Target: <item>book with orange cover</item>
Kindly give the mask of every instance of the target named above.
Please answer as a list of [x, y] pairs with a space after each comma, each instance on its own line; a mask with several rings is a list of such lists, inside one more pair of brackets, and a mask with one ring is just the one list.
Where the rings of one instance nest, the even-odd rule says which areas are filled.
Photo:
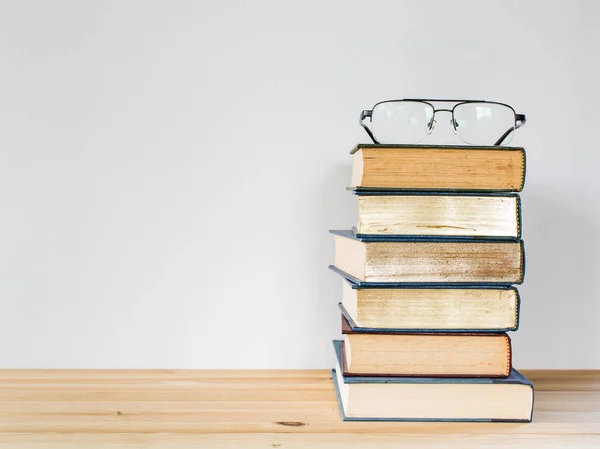
[[374, 144], [359, 144], [351, 152], [354, 158], [352, 178], [350, 187], [358, 189], [436, 190], [457, 191], [506, 191], [519, 192], [524, 186], [526, 162], [524, 149], [517, 147], [485, 146], [404, 145]]
[[474, 377], [505, 377], [509, 375], [511, 367], [511, 348], [510, 339], [507, 334], [425, 333], [361, 332], [354, 332], [342, 314], [342, 331], [344, 338], [342, 345], [342, 368], [344, 376], [399, 376]]

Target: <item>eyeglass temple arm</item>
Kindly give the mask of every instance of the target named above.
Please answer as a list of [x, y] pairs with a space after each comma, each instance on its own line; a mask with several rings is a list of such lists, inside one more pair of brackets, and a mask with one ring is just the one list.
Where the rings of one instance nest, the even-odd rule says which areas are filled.
[[510, 133], [519, 128], [525, 125], [526, 121], [526, 116], [523, 114], [516, 114], [516, 118], [515, 127], [513, 128], [509, 128], [494, 144], [495, 146], [500, 145], [507, 138]]
[[380, 144], [374, 136], [372, 132], [366, 125], [364, 121], [367, 117], [370, 118], [372, 117], [372, 110], [363, 110], [360, 115], [359, 122], [360, 124], [365, 130], [371, 139], [375, 144]]

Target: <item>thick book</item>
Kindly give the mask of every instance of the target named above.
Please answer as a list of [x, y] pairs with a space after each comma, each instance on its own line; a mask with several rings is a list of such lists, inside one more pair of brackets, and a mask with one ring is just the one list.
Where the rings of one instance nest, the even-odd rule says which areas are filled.
[[517, 239], [521, 237], [520, 200], [518, 194], [429, 193], [423, 192], [355, 191], [358, 205], [358, 221], [354, 232], [359, 236], [383, 235], [446, 237], [481, 239], [489, 238], [502, 239]]
[[511, 340], [506, 334], [430, 333], [425, 333], [363, 332], [353, 330], [342, 315], [342, 331], [344, 338], [342, 345], [342, 371], [345, 376], [397, 376], [446, 377], [505, 377], [509, 375], [511, 367]]
[[344, 376], [342, 372], [342, 354], [340, 341], [334, 341], [334, 345], [337, 365], [332, 374], [342, 419], [346, 421], [465, 421], [488, 422], [530, 422], [532, 418], [534, 397], [532, 384], [513, 367], [507, 378], [454, 378], [434, 377], [424, 378], [414, 377]]
[[522, 191], [525, 178], [525, 152], [523, 148], [513, 147], [481, 146], [397, 145], [359, 144], [351, 152], [354, 158], [351, 188], [375, 188], [409, 190], [491, 191]]
[[507, 286], [432, 286], [424, 287], [420, 286], [376, 287], [364, 287], [344, 277], [342, 289], [342, 301], [339, 306], [352, 329], [365, 332], [373, 331], [410, 332], [502, 332], [517, 330], [519, 325], [520, 305], [520, 297], [516, 288]]
[[426, 240], [416, 237], [411, 238], [397, 237], [358, 237], [351, 231], [331, 230], [335, 238], [335, 259], [334, 268], [359, 283], [388, 285], [417, 284], [442, 285], [446, 284], [493, 285], [521, 284], [523, 280], [525, 261], [523, 244], [522, 240], [513, 241], [499, 240], [474, 241], [461, 239]]

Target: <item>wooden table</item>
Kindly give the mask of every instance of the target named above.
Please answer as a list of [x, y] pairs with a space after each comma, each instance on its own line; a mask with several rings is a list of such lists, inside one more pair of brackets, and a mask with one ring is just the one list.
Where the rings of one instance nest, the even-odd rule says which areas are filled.
[[600, 448], [600, 371], [524, 371], [536, 387], [534, 422], [530, 424], [480, 423], [387, 423], [341, 422], [329, 371], [173, 371], [161, 370], [139, 371], [28, 371], [0, 370], [0, 448], [76, 448], [99, 447], [122, 448], [225, 448], [234, 446], [248, 448], [376, 448], [506, 448], [513, 447], [542, 448]]

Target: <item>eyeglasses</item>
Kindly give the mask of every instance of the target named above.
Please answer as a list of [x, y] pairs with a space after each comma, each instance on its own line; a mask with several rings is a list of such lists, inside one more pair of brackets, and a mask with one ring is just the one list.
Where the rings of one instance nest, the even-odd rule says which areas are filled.
[[[360, 116], [360, 124], [366, 131], [374, 143], [417, 143], [433, 132], [436, 124], [436, 113], [441, 112], [447, 112], [451, 114], [450, 123], [455, 134], [465, 143], [476, 145], [499, 145], [511, 143], [515, 130], [526, 124], [526, 117], [522, 114], [516, 114], [512, 107], [503, 103], [474, 100], [405, 99], [379, 102], [370, 110], [363, 110]], [[436, 109], [432, 103], [455, 103], [452, 108]], [[365, 122], [368, 117], [370, 124], [370, 129]]]

